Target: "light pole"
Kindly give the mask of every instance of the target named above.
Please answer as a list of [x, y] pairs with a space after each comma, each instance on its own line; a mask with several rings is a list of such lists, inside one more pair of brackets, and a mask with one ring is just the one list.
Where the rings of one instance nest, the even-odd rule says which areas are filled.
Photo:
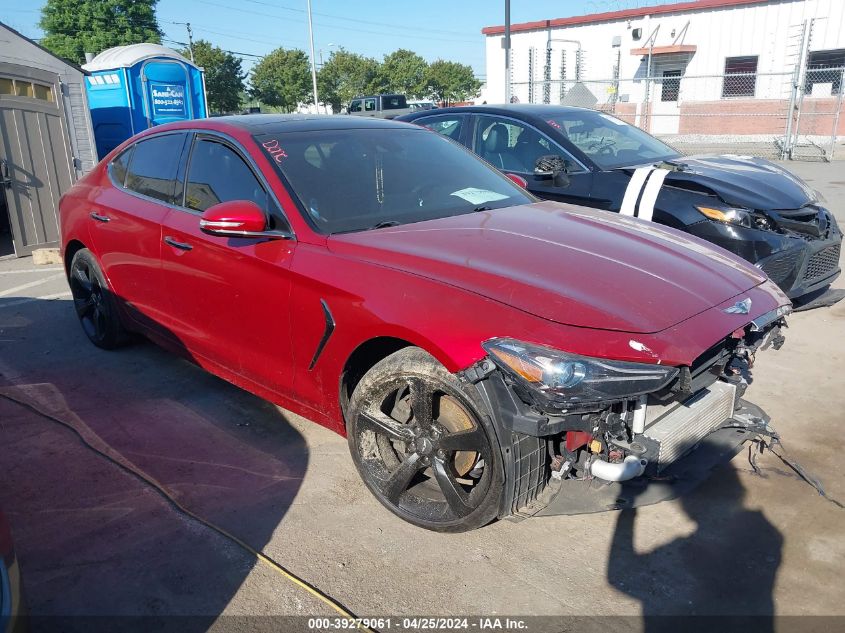
[[510, 37], [511, 33], [510, 14], [510, 0], [505, 0], [505, 32], [503, 46], [505, 53], [505, 102], [510, 104], [511, 98], [510, 65], [510, 57], [511, 41]]
[[[318, 52], [320, 61], [320, 65], [321, 69], [324, 64], [323, 56], [323, 52], [322, 48], [318, 50]], [[332, 43], [328, 43], [326, 48], [330, 48], [336, 46], [336, 44]]]
[[194, 62], [194, 55], [192, 35], [192, 30], [191, 26], [189, 22], [172, 22], [172, 24], [177, 25], [181, 25], [186, 27], [189, 51], [191, 62]]
[[308, 20], [309, 37], [310, 43], [311, 67], [313, 94], [315, 109], [317, 112], [319, 105], [317, 82], [314, 43], [312, 17], [311, 0], [307, 0]]

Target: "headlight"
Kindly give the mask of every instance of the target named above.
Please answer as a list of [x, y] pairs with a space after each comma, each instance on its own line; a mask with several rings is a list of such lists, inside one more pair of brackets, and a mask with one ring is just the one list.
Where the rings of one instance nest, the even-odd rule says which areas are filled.
[[752, 215], [750, 211], [740, 208], [717, 208], [701, 206], [696, 206], [697, 210], [708, 218], [715, 220], [739, 225], [748, 227], [752, 227]]
[[564, 352], [547, 347], [505, 338], [498, 338], [487, 341], [482, 345], [499, 367], [534, 391], [550, 399], [575, 405], [578, 404], [621, 400], [657, 391], [667, 385], [679, 373], [677, 368], [649, 364], [608, 360], [581, 356]]

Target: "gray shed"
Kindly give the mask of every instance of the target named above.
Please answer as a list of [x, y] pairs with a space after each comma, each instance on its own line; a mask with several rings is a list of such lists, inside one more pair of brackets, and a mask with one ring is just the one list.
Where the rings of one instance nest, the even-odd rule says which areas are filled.
[[58, 57], [4, 24], [0, 22], [0, 193], [0, 256], [22, 256], [30, 254], [35, 248], [57, 245], [59, 239], [58, 218], [58, 200], [77, 180], [97, 163], [92, 125], [83, 81], [86, 71]]

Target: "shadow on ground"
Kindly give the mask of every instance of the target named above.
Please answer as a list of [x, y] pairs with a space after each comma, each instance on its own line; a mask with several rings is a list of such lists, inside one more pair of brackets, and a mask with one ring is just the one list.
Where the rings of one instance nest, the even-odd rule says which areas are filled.
[[[734, 466], [726, 465], [713, 473], [712, 477], [697, 490], [680, 498], [680, 503], [685, 513], [694, 524], [694, 531], [644, 552], [636, 547], [637, 509], [619, 512], [610, 546], [607, 571], [609, 583], [620, 592], [627, 594], [641, 603], [645, 632], [752, 630], [756, 632], [773, 631], [774, 604], [773, 597], [776, 575], [782, 557], [783, 537], [760, 511], [746, 509], [743, 504], [745, 491]], [[693, 621], [665, 616], [691, 616], [722, 616], [720, 623], [711, 619]]]
[[[108, 444], [127, 460], [159, 481], [186, 507], [262, 550], [297, 495], [309, 461], [304, 439], [273, 406], [144, 341], [112, 353], [93, 348], [82, 333], [70, 301], [32, 301], [3, 309], [9, 299], [0, 299], [0, 391], [44, 409]], [[255, 558], [199, 523], [179, 514], [159, 493], [89, 449], [71, 431], [8, 400], [0, 399], [0, 503], [10, 520], [32, 616], [111, 615], [192, 615], [178, 625], [180, 630], [205, 630], [225, 609], [255, 565]], [[242, 612], [266, 612], [270, 605], [250, 604]]]

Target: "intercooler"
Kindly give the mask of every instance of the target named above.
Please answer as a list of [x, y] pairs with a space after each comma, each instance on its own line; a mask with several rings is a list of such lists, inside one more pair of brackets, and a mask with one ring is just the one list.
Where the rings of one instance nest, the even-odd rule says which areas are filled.
[[646, 423], [642, 435], [657, 444], [657, 468], [661, 470], [680, 458], [694, 447], [705, 437], [733, 416], [736, 396], [736, 386], [725, 382], [718, 381], [697, 392], [682, 402], [665, 405], [649, 405], [646, 412]]

